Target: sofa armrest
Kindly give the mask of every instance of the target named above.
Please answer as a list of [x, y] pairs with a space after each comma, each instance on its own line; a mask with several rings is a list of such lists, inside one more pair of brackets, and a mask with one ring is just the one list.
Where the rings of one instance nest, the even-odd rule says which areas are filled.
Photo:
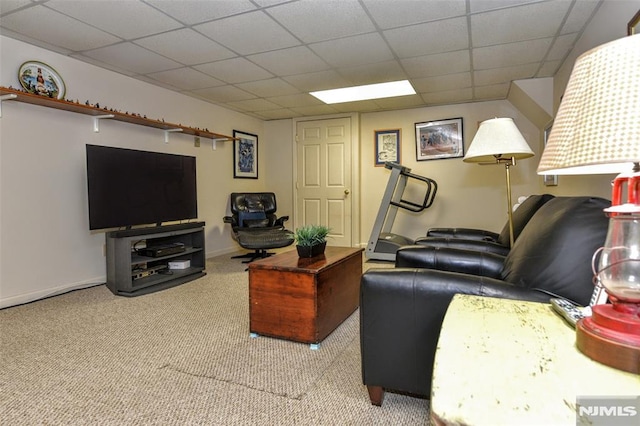
[[444, 247], [436, 247], [428, 246], [414, 245], [401, 247], [396, 253], [396, 257], [395, 266], [406, 268], [423, 268], [462, 273], [495, 278], [500, 278], [504, 263], [505, 257], [498, 254]]
[[544, 302], [550, 298], [546, 294], [513, 286], [502, 281], [489, 278], [426, 269], [397, 268], [393, 269], [372, 269], [363, 274], [361, 280], [360, 303], [360, 332], [362, 376], [363, 383], [369, 387], [376, 387], [430, 397], [433, 362], [441, 326], [445, 313], [454, 294], [467, 294]]
[[469, 228], [430, 228], [427, 232], [426, 237], [435, 237], [450, 238], [483, 241], [491, 241], [495, 242], [499, 239], [499, 234], [491, 231]]
[[420, 245], [436, 247], [446, 247], [477, 251], [493, 253], [505, 256], [509, 253], [510, 249], [503, 245], [493, 241], [481, 240], [466, 239], [443, 237], [421, 237], [415, 240], [415, 245]]

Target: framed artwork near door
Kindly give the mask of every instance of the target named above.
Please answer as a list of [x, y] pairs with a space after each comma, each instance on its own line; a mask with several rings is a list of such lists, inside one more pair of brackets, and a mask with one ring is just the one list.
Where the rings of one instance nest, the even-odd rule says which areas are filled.
[[463, 118], [453, 118], [434, 121], [415, 123], [416, 141], [416, 153], [417, 161], [462, 157], [464, 154], [463, 129]]
[[233, 156], [234, 168], [234, 178], [241, 178], [258, 179], [258, 136], [254, 134], [249, 133], [236, 130], [233, 130], [234, 144]]
[[400, 163], [400, 129], [395, 129], [391, 130], [378, 130], [374, 131], [375, 157], [375, 161], [374, 163], [376, 167], [383, 166], [387, 162], [391, 162]]

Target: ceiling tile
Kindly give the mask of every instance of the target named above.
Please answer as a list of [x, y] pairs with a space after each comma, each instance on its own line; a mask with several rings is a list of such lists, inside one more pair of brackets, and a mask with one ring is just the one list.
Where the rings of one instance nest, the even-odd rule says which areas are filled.
[[116, 66], [110, 63], [106, 63], [96, 59], [77, 53], [79, 54], [71, 54], [70, 56], [75, 59], [94, 65], [98, 67], [110, 70], [124, 75], [131, 76], [139, 75], [138, 73], [125, 69]]
[[[508, 43], [552, 36], [557, 32], [571, 3], [567, 2], [543, 2], [478, 14], [471, 16], [471, 34], [473, 42], [473, 47], [489, 46], [504, 43]], [[545, 16], [545, 20], [532, 20], [530, 16]], [[500, 27], [500, 31], [495, 30]]]
[[183, 23], [188, 25], [192, 25], [229, 16], [256, 9], [256, 7], [248, 0], [217, 0], [213, 1], [193, 0], [146, 0], [146, 2], [159, 9]]
[[334, 67], [347, 67], [386, 61], [394, 59], [393, 53], [390, 50], [382, 37], [376, 33], [367, 34], [313, 44], [309, 46], [318, 56]]
[[29, 5], [34, 5], [30, 0], [2, 0], [0, 3], [0, 15], [7, 13], [12, 11]]
[[[121, 41], [120, 39], [95, 28], [40, 5], [23, 10], [18, 11], [2, 17], [2, 26], [18, 33], [27, 35], [31, 38], [62, 47], [70, 51], [81, 51], [101, 47]], [[44, 26], [42, 22], [48, 23]], [[78, 34], [83, 34], [79, 38]]]
[[249, 59], [268, 70], [277, 75], [284, 76], [299, 74], [316, 71], [326, 70], [330, 67], [307, 47], [300, 46], [281, 50], [248, 56]]
[[476, 70], [489, 69], [502, 67], [506, 67], [541, 61], [545, 56], [553, 39], [550, 38], [546, 39], [541, 39], [480, 48], [476, 48], [472, 50], [473, 60], [474, 66]]
[[200, 34], [190, 29], [185, 28], [136, 40], [135, 43], [164, 56], [169, 57], [185, 65], [191, 65], [200, 64], [233, 57], [237, 55], [215, 42]]
[[421, 95], [415, 94], [417, 95], [412, 95], [395, 97], [379, 99], [376, 99], [375, 102], [380, 108], [388, 110], [393, 109], [401, 109], [414, 108], [419, 106], [423, 103]]
[[243, 58], [235, 58], [194, 66], [194, 68], [220, 80], [230, 83], [240, 83], [250, 81], [266, 79], [274, 76], [271, 73]]
[[301, 116], [301, 114], [295, 112], [289, 109], [275, 109], [273, 110], [261, 111], [256, 114], [265, 120], [277, 120], [281, 119], [292, 118]]
[[577, 39], [577, 33], [568, 34], [557, 37], [547, 55], [546, 60], [564, 60], [567, 56], [573, 47]]
[[248, 100], [230, 102], [227, 104], [239, 110], [248, 111], [264, 111], [268, 110], [281, 109], [278, 105], [264, 99], [252, 99]]
[[270, 79], [257, 81], [238, 84], [235, 86], [260, 97], [270, 97], [274, 96], [296, 94], [300, 92], [299, 90], [282, 79], [276, 78], [272, 78]]
[[554, 76], [562, 64], [562, 62], [558, 60], [553, 61], [547, 61], [543, 62], [541, 67], [536, 76], [537, 77], [549, 77]]
[[[425, 105], [438, 105], [502, 98], [513, 79], [554, 76], [604, 0], [31, 0], [0, 0], [0, 34], [162, 87], [262, 119], [271, 119], [335, 113], [353, 108], [350, 112], [408, 108], [423, 100]], [[408, 79], [420, 95], [328, 107], [309, 95], [309, 91], [383, 82]]]
[[470, 10], [472, 13], [476, 13], [490, 10], [494, 10], [524, 5], [530, 3], [537, 2], [541, 0], [474, 0], [469, 2]]
[[300, 107], [290, 108], [295, 112], [300, 114], [304, 116], [320, 116], [338, 113], [341, 112], [337, 110], [328, 105], [317, 105], [319, 106]]
[[510, 83], [503, 83], [505, 84], [500, 84], [485, 86], [479, 86], [474, 89], [475, 98], [480, 100], [497, 99], [504, 99], [507, 95], [510, 87]]
[[174, 29], [180, 27], [180, 23], [161, 12], [144, 3], [136, 1], [117, 1], [117, 13], [114, 13], [114, 2], [110, 0], [76, 1], [60, 0], [48, 0], [46, 6], [91, 25], [113, 34], [117, 34], [124, 39], [132, 39]]
[[[418, 56], [464, 49], [469, 48], [469, 38], [467, 30], [467, 21], [465, 17], [444, 20], [384, 31], [383, 33], [395, 53], [400, 57], [405, 57]], [[443, 38], [441, 34], [448, 34]]]
[[194, 29], [241, 55], [245, 55], [295, 46], [301, 44], [298, 40], [262, 11], [256, 11], [195, 26]]
[[249, 93], [230, 85], [216, 87], [196, 90], [192, 91], [204, 98], [212, 100], [216, 102], [223, 103], [252, 99], [256, 97]]
[[225, 83], [196, 70], [189, 68], [180, 68], [156, 73], [146, 74], [151, 79], [156, 80], [173, 86], [181, 90], [191, 90], [224, 85]]
[[331, 104], [330, 106], [338, 112], [346, 113], [354, 111], [368, 112], [381, 110], [381, 108], [375, 101], [371, 100], [363, 100], [365, 101], [347, 102], [343, 103]]
[[409, 59], [401, 60], [402, 65], [411, 78], [429, 77], [454, 73], [468, 72], [470, 69], [469, 51], [463, 50], [455, 52], [437, 54], [418, 57]]
[[568, 17], [562, 28], [562, 34], [581, 32], [583, 28], [584, 23], [588, 21], [601, 2], [600, 0], [582, 0], [580, 1], [574, 2]]
[[436, 105], [453, 103], [470, 102], [473, 98], [473, 92], [471, 88], [466, 88], [462, 89], [459, 89], [447, 91], [443, 91], [432, 93], [420, 94], [427, 104]]
[[474, 83], [479, 86], [483, 86], [504, 83], [508, 83], [516, 79], [526, 79], [534, 77], [539, 65], [538, 63], [531, 63], [529, 64], [495, 69], [475, 71], [474, 73]]
[[85, 52], [84, 55], [95, 59], [102, 62], [111, 64], [115, 66], [135, 73], [145, 74], [153, 72], [157, 72], [181, 67], [181, 64], [171, 60], [131, 43], [121, 43], [121, 44], [109, 46]]
[[399, 0], [391, 1], [369, 0], [363, 0], [363, 3], [379, 27], [383, 29], [387, 29], [448, 18], [466, 15], [466, 0], [421, 0], [420, 7], [416, 7], [416, 0]]
[[407, 75], [397, 61], [388, 61], [379, 63], [363, 65], [355, 67], [342, 68], [337, 71], [349, 81], [351, 85], [360, 85], [402, 80], [407, 78]]
[[268, 13], [285, 26], [297, 37], [306, 43], [310, 43], [359, 34], [375, 31], [375, 27], [366, 13], [357, 1], [351, 0], [327, 0], [323, 1], [309, 0], [302, 0], [268, 9]]
[[323, 105], [323, 103], [316, 98], [308, 94], [298, 94], [294, 95], [280, 96], [268, 98], [269, 101], [273, 102], [278, 105], [288, 108], [292, 108], [312, 106]]
[[420, 78], [412, 80], [412, 84], [415, 90], [419, 93], [444, 91], [457, 89], [471, 87], [471, 73], [467, 72], [462, 73], [452, 74], [424, 78]]
[[283, 77], [283, 79], [302, 91], [306, 92], [322, 90], [348, 86], [350, 82], [334, 70], [328, 70], [326, 71], [314, 72]]

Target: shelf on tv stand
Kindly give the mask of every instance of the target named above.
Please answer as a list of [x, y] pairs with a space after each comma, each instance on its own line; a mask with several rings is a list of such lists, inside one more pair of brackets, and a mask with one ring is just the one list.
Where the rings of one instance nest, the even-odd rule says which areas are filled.
[[0, 87], [0, 117], [2, 116], [1, 111], [2, 101], [12, 100], [76, 113], [88, 115], [93, 117], [93, 128], [94, 132], [99, 132], [99, 124], [101, 119], [110, 119], [159, 129], [165, 131], [165, 142], [168, 142], [168, 134], [174, 132], [178, 132], [204, 138], [212, 139], [214, 143], [214, 150], [216, 141], [231, 141], [235, 138], [206, 130], [166, 122], [163, 120], [150, 119], [133, 113], [124, 113], [81, 103], [57, 99], [29, 93], [18, 89], [4, 87]]
[[[106, 233], [107, 256], [107, 286], [115, 295], [130, 296], [136, 296], [161, 290], [179, 285], [201, 277], [205, 275], [205, 257], [204, 222], [194, 222], [190, 223], [114, 231]], [[143, 256], [136, 253], [135, 248], [143, 239], [148, 246], [155, 246], [176, 243], [184, 243], [185, 251], [157, 257]], [[152, 269], [157, 266], [166, 266], [171, 260], [190, 260], [190, 267], [186, 269], [166, 269], [145, 277], [134, 279], [133, 273]]]

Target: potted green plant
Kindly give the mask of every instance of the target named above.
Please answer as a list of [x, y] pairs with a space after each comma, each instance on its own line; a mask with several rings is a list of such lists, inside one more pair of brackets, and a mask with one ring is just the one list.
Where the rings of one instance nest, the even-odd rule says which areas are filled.
[[296, 248], [300, 257], [313, 257], [324, 253], [326, 246], [326, 239], [331, 229], [323, 225], [306, 225], [296, 229], [293, 234], [296, 244]]

